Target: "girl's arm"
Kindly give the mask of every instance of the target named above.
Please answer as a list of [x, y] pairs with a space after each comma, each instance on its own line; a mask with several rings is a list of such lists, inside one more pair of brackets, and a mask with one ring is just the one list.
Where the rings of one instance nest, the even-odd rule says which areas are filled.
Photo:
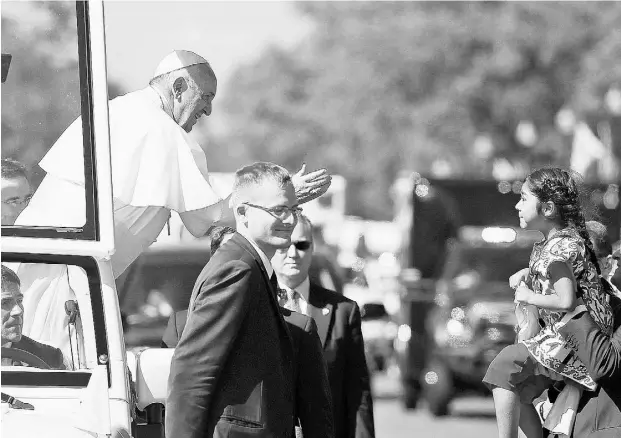
[[571, 311], [576, 305], [577, 300], [576, 291], [576, 282], [573, 273], [568, 264], [561, 262], [554, 262], [549, 266], [550, 280], [556, 293], [548, 295], [537, 294], [525, 286], [519, 286], [516, 290], [516, 301], [531, 304], [537, 307], [553, 311]]

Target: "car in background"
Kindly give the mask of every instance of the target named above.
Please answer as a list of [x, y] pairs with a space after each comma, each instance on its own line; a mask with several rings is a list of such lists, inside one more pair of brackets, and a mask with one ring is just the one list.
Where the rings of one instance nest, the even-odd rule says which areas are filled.
[[508, 280], [509, 276], [528, 265], [533, 243], [542, 237], [537, 233], [516, 231], [511, 228], [487, 227], [465, 227], [460, 230], [458, 239], [449, 241], [449, 247], [443, 273], [436, 285], [434, 301], [435, 305], [427, 321], [427, 329], [432, 336], [421, 384], [423, 396], [431, 413], [436, 416], [448, 415], [450, 400], [467, 393], [489, 395], [489, 390], [482, 384], [482, 379], [490, 363], [501, 350], [515, 341], [514, 291], [509, 287]]
[[[126, 348], [139, 351], [146, 347], [159, 347], [170, 316], [174, 312], [187, 309], [196, 280], [210, 258], [210, 238], [202, 238], [197, 240], [178, 242], [158, 242], [145, 251], [129, 269], [124, 277], [117, 282], [121, 311], [123, 315]], [[338, 269], [325, 269], [324, 277], [329, 284], [321, 284], [328, 289], [332, 285], [343, 281], [332, 276], [338, 274]], [[326, 267], [327, 259], [321, 257], [320, 265]]]
[[197, 278], [210, 258], [210, 240], [206, 238], [201, 240], [155, 244], [141, 255], [128, 270], [123, 280], [117, 283], [121, 310], [124, 316], [124, 325], [125, 341], [128, 348], [145, 347], [159, 347], [170, 316], [173, 312], [187, 309], [191, 294]]
[[392, 317], [387, 310], [385, 303], [385, 294], [378, 290], [370, 287], [364, 271], [364, 264], [361, 260], [351, 267], [345, 268], [345, 274], [346, 282], [344, 288], [344, 295], [348, 298], [354, 300], [359, 306], [361, 314], [361, 329], [364, 341], [365, 355], [370, 372], [385, 371], [394, 359], [394, 343], [397, 333], [397, 326]]

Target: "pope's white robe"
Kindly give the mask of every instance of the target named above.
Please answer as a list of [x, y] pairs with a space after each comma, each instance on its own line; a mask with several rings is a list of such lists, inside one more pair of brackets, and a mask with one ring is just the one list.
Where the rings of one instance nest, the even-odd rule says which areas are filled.
[[[114, 207], [115, 243], [116, 250], [111, 259], [114, 274], [117, 278], [157, 237], [164, 227], [172, 209], [181, 213], [210, 207], [205, 215], [205, 221], [216, 220], [222, 216], [223, 200], [210, 185], [205, 154], [199, 145], [163, 111], [160, 98], [152, 88], [148, 87], [111, 100], [109, 104], [111, 153]], [[32, 225], [66, 227], [83, 226], [85, 221], [84, 160], [82, 129], [82, 121], [79, 117], [59, 138], [39, 164], [47, 173], [28, 206], [17, 219], [16, 225]], [[69, 358], [68, 318], [64, 308], [65, 301], [76, 298], [70, 284], [78, 283], [70, 279], [70, 275], [84, 275], [82, 270], [61, 269], [57, 266], [23, 265], [17, 271], [23, 285], [25, 319], [23, 332], [32, 338], [58, 347]]]

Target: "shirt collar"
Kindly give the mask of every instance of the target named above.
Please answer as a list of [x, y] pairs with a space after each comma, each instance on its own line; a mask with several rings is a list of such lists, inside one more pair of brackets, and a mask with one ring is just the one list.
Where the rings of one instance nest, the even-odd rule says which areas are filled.
[[268, 275], [268, 279], [270, 279], [274, 271], [270, 261], [266, 254], [262, 251], [253, 239], [248, 236], [247, 231], [244, 227], [238, 227], [237, 232], [243, 236], [251, 244], [258, 254]]
[[1, 345], [3, 349], [4, 348], [11, 348], [12, 346], [12, 342], [8, 342], [6, 343]]
[[[308, 276], [303, 280], [303, 282], [296, 287], [295, 286], [295, 290], [307, 303], [309, 300], [310, 282]], [[281, 286], [282, 288], [286, 290], [292, 290], [292, 289], [286, 286], [282, 285]]]

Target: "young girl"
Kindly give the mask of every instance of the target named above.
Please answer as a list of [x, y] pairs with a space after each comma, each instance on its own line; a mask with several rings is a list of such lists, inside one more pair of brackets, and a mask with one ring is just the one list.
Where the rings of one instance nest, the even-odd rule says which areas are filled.
[[566, 380], [590, 390], [596, 389], [595, 383], [573, 351], [568, 348], [558, 329], [564, 314], [574, 309], [580, 299], [602, 330], [607, 333], [612, 332], [612, 312], [599, 278], [599, 269], [585, 225], [585, 221], [580, 202], [580, 192], [577, 184], [568, 171], [557, 168], [547, 168], [534, 171], [527, 178], [522, 188], [521, 198], [516, 207], [522, 227], [541, 231], [546, 238], [534, 245], [528, 268], [513, 275], [509, 284], [516, 289], [515, 302], [535, 305], [539, 310], [539, 314], [545, 324], [538, 334], [531, 338], [507, 347], [492, 361], [483, 380], [493, 393], [500, 438], [518, 438], [518, 426], [528, 438], [542, 437], [542, 427], [532, 402], [554, 381]]

